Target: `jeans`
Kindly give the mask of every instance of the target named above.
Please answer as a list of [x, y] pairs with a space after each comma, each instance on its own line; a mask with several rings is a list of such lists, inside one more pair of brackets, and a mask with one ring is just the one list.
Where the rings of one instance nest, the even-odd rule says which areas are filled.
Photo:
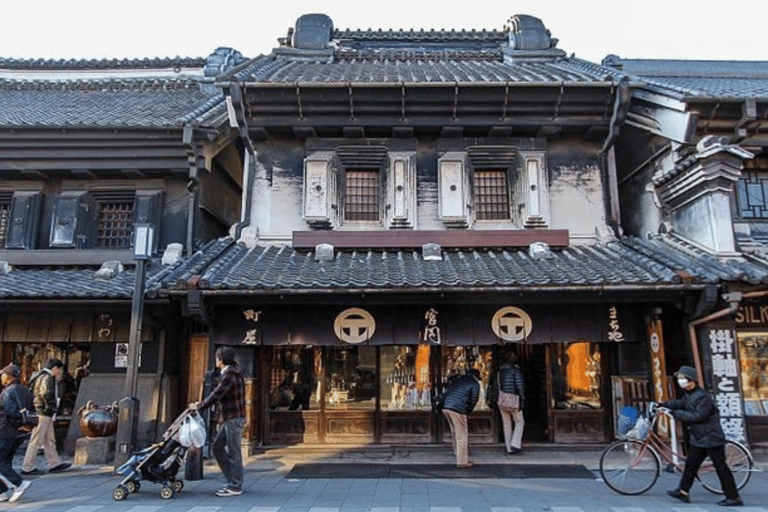
[[2, 433], [2, 439], [0, 439], [0, 474], [13, 485], [17, 486], [21, 484], [23, 479], [13, 468], [13, 459], [16, 451], [19, 445], [17, 442], [15, 435], [10, 435], [10, 428], [6, 433], [5, 429]]
[[724, 446], [705, 448], [694, 446], [690, 446], [686, 460], [683, 475], [680, 482], [679, 488], [687, 493], [693, 484], [696, 475], [699, 468], [709, 454], [721, 484], [725, 497], [729, 499], [734, 499], [739, 498], [738, 491], [732, 473], [726, 463]]
[[230, 488], [242, 489], [243, 481], [243, 465], [241, 444], [242, 440], [242, 430], [244, 422], [244, 418], [233, 418], [235, 419], [226, 420], [219, 425], [219, 429], [212, 443], [212, 452]]

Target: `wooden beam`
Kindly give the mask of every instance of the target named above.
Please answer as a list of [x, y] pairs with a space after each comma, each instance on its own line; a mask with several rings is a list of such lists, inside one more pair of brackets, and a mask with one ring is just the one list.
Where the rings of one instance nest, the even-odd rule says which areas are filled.
[[568, 230], [545, 230], [530, 229], [526, 230], [482, 230], [470, 231], [448, 230], [422, 231], [418, 230], [358, 231], [293, 231], [293, 247], [298, 249], [303, 248], [313, 248], [317, 245], [326, 243], [338, 248], [397, 249], [402, 248], [416, 248], [428, 243], [435, 243], [445, 248], [519, 247], [526, 247], [535, 242], [545, 242], [551, 247], [568, 247], [569, 237]]

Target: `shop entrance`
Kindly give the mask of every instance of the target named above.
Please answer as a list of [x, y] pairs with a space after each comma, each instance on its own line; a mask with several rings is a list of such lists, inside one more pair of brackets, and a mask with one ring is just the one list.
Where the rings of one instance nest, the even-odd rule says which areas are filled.
[[450, 442], [450, 435], [443, 417], [432, 412], [432, 396], [451, 380], [466, 373], [471, 368], [478, 369], [482, 380], [479, 403], [470, 419], [470, 438], [472, 443], [497, 442], [496, 420], [485, 396], [495, 370], [496, 349], [492, 346], [439, 346], [423, 344], [419, 345], [381, 346], [277, 347], [265, 348], [263, 369], [268, 381], [265, 431], [267, 444], [308, 442], [343, 443], [381, 443], [394, 444]]

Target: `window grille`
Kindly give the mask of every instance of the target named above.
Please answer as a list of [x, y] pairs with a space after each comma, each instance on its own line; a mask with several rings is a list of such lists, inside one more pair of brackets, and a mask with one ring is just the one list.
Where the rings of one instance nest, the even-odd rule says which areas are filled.
[[10, 202], [0, 201], [0, 248], [4, 247], [5, 245], [9, 227], [10, 214], [11, 206]]
[[127, 248], [131, 246], [133, 230], [133, 223], [134, 201], [120, 201], [118, 202], [98, 202], [98, 227], [96, 245], [97, 247], [120, 248]]
[[345, 184], [344, 217], [346, 221], [379, 221], [380, 215], [380, 178], [378, 169], [354, 169], [345, 171]]
[[737, 191], [740, 216], [745, 219], [763, 219], [768, 218], [768, 174], [764, 173], [746, 172], [738, 182]]
[[490, 169], [480, 169], [474, 171], [475, 216], [477, 220], [510, 220], [510, 215], [509, 198], [507, 176], [506, 170]]

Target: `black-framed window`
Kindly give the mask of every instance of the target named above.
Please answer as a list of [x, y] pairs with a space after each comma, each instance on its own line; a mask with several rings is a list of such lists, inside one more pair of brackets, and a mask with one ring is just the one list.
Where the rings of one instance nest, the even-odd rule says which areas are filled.
[[474, 170], [473, 175], [474, 195], [475, 217], [478, 220], [511, 220], [508, 174], [506, 169], [483, 168]]
[[133, 227], [134, 208], [135, 204], [134, 198], [132, 196], [129, 201], [127, 198], [120, 200], [106, 200], [96, 201], [98, 213], [97, 224], [97, 230], [95, 244], [98, 247], [113, 248], [127, 248], [131, 246]]
[[380, 220], [381, 212], [381, 176], [378, 168], [357, 168], [345, 170], [344, 205], [344, 221], [357, 221], [376, 222]]

